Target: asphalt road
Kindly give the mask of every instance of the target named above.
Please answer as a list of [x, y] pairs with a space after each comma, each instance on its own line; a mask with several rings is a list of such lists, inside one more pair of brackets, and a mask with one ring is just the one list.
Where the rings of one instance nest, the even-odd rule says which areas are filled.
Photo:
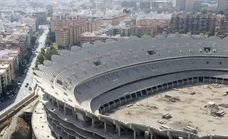
[[[5, 110], [4, 109], [6, 108], [14, 103], [21, 101], [24, 97], [30, 93], [32, 92], [30, 91], [29, 90], [30, 85], [33, 89], [34, 84], [33, 83], [33, 69], [32, 69], [35, 65], [35, 60], [36, 62], [37, 53], [36, 56], [32, 57], [32, 61], [28, 67], [28, 71], [27, 71], [26, 75], [23, 76], [24, 80], [20, 88], [20, 89], [16, 95], [16, 96], [13, 97], [7, 101], [1, 104], [0, 105], [0, 112]], [[36, 50], [37, 51], [38, 51], [42, 50], [40, 49], [45, 47], [45, 42], [46, 38], [49, 28], [47, 25], [43, 25], [39, 27], [42, 29], [43, 29], [43, 33], [40, 36], [37, 44], [38, 46]], [[28, 87], [26, 87], [24, 86], [28, 83], [29, 83]]]

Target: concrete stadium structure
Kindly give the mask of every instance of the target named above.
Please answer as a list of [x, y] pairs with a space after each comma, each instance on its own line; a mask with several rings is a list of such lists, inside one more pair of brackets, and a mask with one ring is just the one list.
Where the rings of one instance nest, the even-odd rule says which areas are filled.
[[[118, 41], [108, 40], [105, 44], [97, 40], [94, 45], [88, 44], [83, 44], [82, 48], [78, 47], [72, 47], [71, 51], [62, 51], [60, 56], [54, 55], [51, 61], [45, 61], [43, 65], [39, 65], [39, 71], [35, 71], [38, 86], [41, 87], [44, 94], [41, 98], [47, 118], [47, 122], [53, 134], [59, 139], [76, 139], [80, 138], [101, 139], [176, 139], [179, 137], [186, 139], [227, 139], [228, 135], [216, 135], [212, 134], [204, 135], [198, 135], [193, 133], [180, 130], [168, 129], [163, 130], [145, 125], [135, 124], [133, 120], [132, 123], [126, 123], [102, 114], [122, 105], [136, 100], [141, 97], [153, 94], [176, 87], [198, 82], [228, 84], [228, 45], [227, 47], [228, 38], [221, 39], [214, 36], [207, 38], [204, 36], [193, 36], [189, 34], [185, 36], [177, 35], [165, 36], [159, 35], [154, 38], [147, 36], [143, 36], [142, 38], [132, 37], [128, 40], [120, 39]], [[36, 123], [32, 122], [33, 126], [34, 138], [39, 138], [37, 134], [40, 130], [34, 127]], [[37, 121], [34, 117], [33, 121]]]

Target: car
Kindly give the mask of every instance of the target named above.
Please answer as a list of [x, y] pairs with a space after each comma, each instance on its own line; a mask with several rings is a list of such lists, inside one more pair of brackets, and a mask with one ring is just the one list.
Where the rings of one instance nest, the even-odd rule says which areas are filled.
[[27, 83], [25, 86], [26, 87], [28, 87]]

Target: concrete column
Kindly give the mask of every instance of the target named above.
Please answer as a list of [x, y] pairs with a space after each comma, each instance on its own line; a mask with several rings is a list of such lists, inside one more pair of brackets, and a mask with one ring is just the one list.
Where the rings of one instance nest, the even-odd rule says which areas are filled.
[[158, 86], [156, 86], [157, 92], [158, 94], [159, 90], [158, 92]]
[[54, 102], [55, 102], [53, 98], [50, 99], [52, 99], [52, 103], [54, 106]]
[[121, 107], [121, 99], [119, 99], [120, 105]]
[[[125, 105], [127, 102], [127, 98], [125, 96]], [[130, 96], [131, 98], [131, 95]]]
[[212, 135], [211, 137], [210, 135], [210, 139], [213, 139]]
[[188, 139], [191, 139], [191, 135], [192, 134], [188, 133]]
[[147, 97], [149, 95], [148, 91], [146, 90]]
[[135, 96], [136, 94], [136, 100], [138, 98], [137, 93], [136, 91]]
[[114, 103], [114, 107], [116, 107], [116, 103], [117, 102], [113, 101]]
[[173, 137], [171, 135], [170, 131], [167, 131], [167, 137], [168, 135], [169, 139], [173, 139]]
[[141, 90], [141, 96], [143, 96], [143, 92]]
[[94, 126], [95, 122], [94, 118], [92, 118], [92, 119], [92, 126], [94, 129], [95, 124]]
[[66, 115], [66, 107], [65, 102], [63, 107], [64, 111], [64, 115]]
[[104, 130], [106, 133], [107, 129], [107, 125], [104, 121]]
[[224, 78], [222, 78], [222, 84], [224, 84]]
[[133, 139], [136, 139], [136, 131], [134, 129], [134, 135]]
[[59, 111], [60, 109], [59, 103], [60, 102], [56, 101], [58, 109]]
[[118, 135], [121, 136], [121, 130], [120, 126], [116, 126], [116, 127], [118, 131]]
[[111, 110], [109, 103], [108, 104], [109, 110]]
[[70, 135], [68, 134], [67, 133], [67, 138], [70, 139]]
[[73, 113], [73, 117], [76, 119], [77, 119], [76, 116], [74, 109], [72, 112]]

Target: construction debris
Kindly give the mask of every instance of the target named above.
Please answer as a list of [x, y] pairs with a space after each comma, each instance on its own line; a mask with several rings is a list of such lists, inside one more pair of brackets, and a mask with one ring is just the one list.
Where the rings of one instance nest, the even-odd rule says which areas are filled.
[[196, 134], [199, 132], [195, 129], [189, 126], [187, 126], [182, 129], [185, 131], [190, 132]]
[[219, 110], [218, 105], [214, 104], [216, 103], [211, 101], [207, 103], [209, 104], [205, 107], [207, 107], [207, 112], [209, 115], [216, 116], [216, 112], [220, 111]]
[[228, 94], [228, 92], [227, 92], [223, 94], [223, 96], [227, 96]]
[[171, 129], [169, 126], [163, 125], [159, 128], [162, 130], [166, 130]]
[[222, 86], [216, 83], [212, 83], [212, 86], [215, 88], [221, 88]]
[[218, 106], [226, 108], [228, 108], [228, 104], [219, 104]]
[[216, 115], [220, 117], [223, 117], [226, 113], [226, 112], [222, 110], [217, 112], [216, 111]]
[[196, 94], [196, 92], [192, 92], [189, 94], [194, 95]]
[[166, 124], [166, 122], [161, 120], [156, 121], [160, 124]]
[[130, 104], [126, 106], [127, 108], [133, 106], [133, 104]]
[[167, 114], [163, 114], [162, 118], [167, 119], [173, 118], [172, 117], [170, 113], [165, 113]]
[[180, 101], [180, 99], [176, 97], [168, 96], [170, 95], [164, 95], [166, 96], [164, 97], [169, 99], [169, 101], [173, 102]]

